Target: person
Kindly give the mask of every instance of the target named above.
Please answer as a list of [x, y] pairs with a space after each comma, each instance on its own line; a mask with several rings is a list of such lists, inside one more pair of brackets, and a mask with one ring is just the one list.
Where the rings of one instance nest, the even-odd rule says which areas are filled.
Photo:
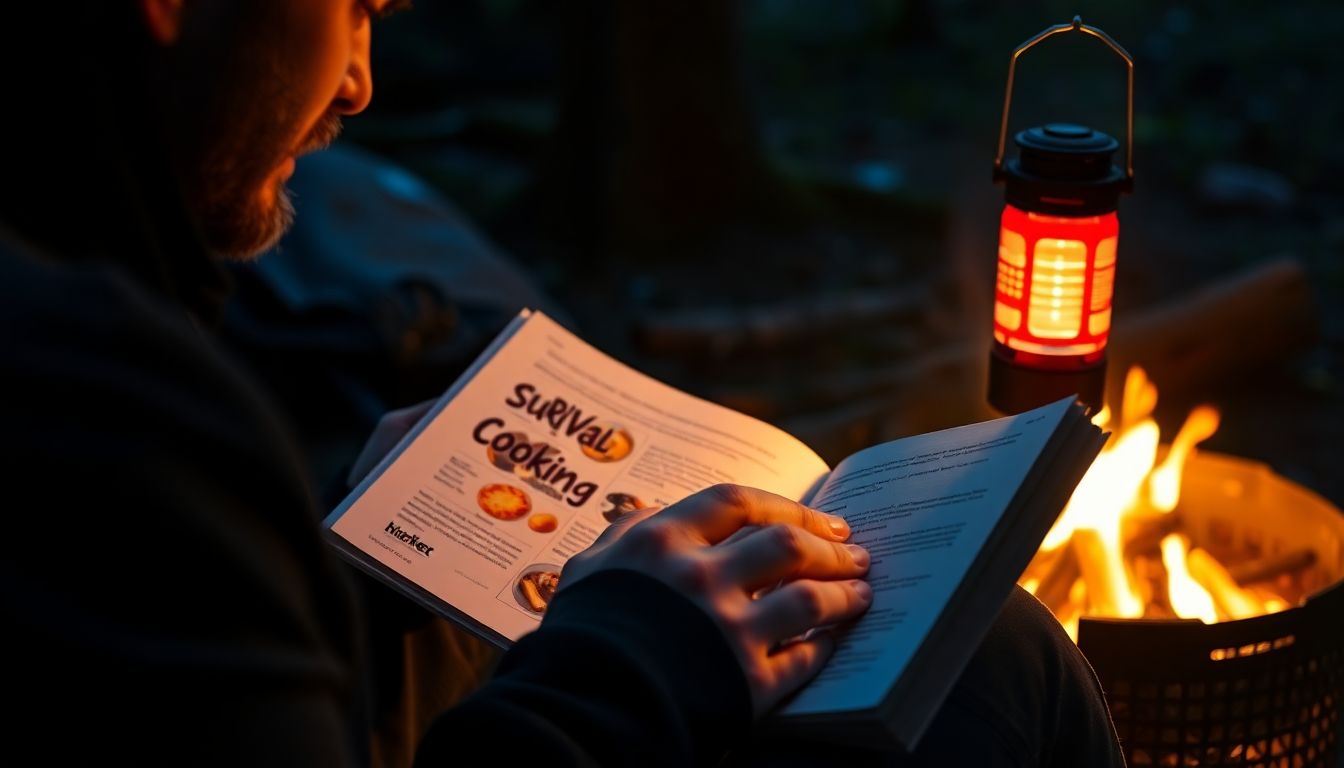
[[[3, 374], [10, 400], [4, 453], [6, 504], [15, 522], [3, 558], [3, 606], [7, 622], [5, 752], [63, 764], [354, 765], [370, 762], [369, 623], [347, 572], [319, 537], [317, 505], [286, 422], [248, 371], [211, 334], [228, 287], [218, 260], [249, 258], [277, 241], [292, 215], [284, 185], [298, 155], [323, 147], [372, 97], [369, 51], [372, 20], [402, 6], [401, 0], [78, 0], [69, 4], [25, 3], [7, 12], [11, 29], [28, 43], [0, 53], [9, 77], [0, 190], [0, 284], [3, 288]], [[666, 508], [626, 514], [573, 560], [541, 626], [506, 652], [487, 683], [436, 719], [420, 741], [417, 765], [493, 762], [554, 765], [705, 764], [838, 755], [753, 735], [752, 724], [818, 671], [832, 649], [831, 635], [807, 630], [855, 618], [869, 605], [865, 551], [848, 543], [845, 522], [760, 490], [718, 485]], [[867, 754], [852, 759], [925, 763], [948, 757], [974, 764], [1121, 764], [1096, 679], [1041, 606], [1015, 594], [915, 756]], [[355, 465], [366, 472], [407, 427], [414, 410], [385, 417]], [[787, 582], [754, 600], [760, 586]]]

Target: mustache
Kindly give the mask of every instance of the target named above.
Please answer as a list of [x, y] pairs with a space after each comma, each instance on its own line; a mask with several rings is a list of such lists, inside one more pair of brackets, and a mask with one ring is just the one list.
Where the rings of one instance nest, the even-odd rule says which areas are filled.
[[301, 146], [299, 154], [305, 154], [324, 149], [336, 140], [342, 131], [343, 125], [338, 114], [328, 113], [322, 118], [309, 134]]

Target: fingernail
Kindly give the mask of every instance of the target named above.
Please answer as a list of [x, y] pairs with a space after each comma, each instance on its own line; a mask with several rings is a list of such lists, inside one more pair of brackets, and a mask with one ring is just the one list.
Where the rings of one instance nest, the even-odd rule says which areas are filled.
[[828, 524], [833, 534], [842, 539], [849, 535], [849, 525], [841, 518], [836, 516], [828, 515]]
[[855, 564], [862, 567], [867, 565], [869, 560], [869, 555], [866, 549], [856, 544], [846, 544], [846, 548], [849, 552]]
[[855, 580], [851, 582], [856, 593], [860, 599], [866, 602], [872, 600], [872, 591], [871, 587], [866, 581], [860, 580]]

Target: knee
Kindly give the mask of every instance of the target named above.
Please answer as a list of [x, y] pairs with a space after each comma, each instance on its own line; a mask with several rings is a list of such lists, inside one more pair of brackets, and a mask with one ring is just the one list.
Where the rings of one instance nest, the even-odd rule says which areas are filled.
[[1046, 706], [1067, 689], [1081, 687], [1086, 694], [1097, 688], [1091, 668], [1050, 611], [1032, 595], [1015, 586], [962, 677], [976, 685], [978, 689], [994, 691], [1017, 698], [1039, 696], [1041, 705]]
[[1107, 708], [1092, 668], [1052, 614], [1040, 601], [1016, 586], [951, 694], [953, 698], [978, 709], [983, 715], [997, 717], [1021, 739], [1028, 752], [1044, 758], [1065, 742], [1072, 744], [1074, 749], [1096, 756], [1096, 765], [1113, 765], [1117, 747]]
[[1020, 587], [1015, 585], [999, 615], [987, 634], [985, 643], [990, 645], [990, 651], [1000, 647], [1006, 649], [1016, 658], [1033, 659], [1040, 662], [1060, 662], [1070, 664], [1084, 661], [1075, 643], [1071, 640], [1056, 618], [1045, 605]]

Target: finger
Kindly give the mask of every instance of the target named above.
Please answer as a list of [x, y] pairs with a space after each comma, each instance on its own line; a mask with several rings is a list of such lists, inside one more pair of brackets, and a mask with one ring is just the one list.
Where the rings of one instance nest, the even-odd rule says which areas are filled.
[[769, 690], [763, 691], [759, 699], [754, 701], [757, 716], [769, 711], [787, 695], [800, 688], [815, 676], [834, 652], [835, 640], [829, 632], [823, 632], [805, 640], [786, 645], [768, 657], [765, 662], [771, 671], [774, 684]]
[[424, 416], [435, 404], [437, 400], [429, 400], [418, 404], [386, 413], [381, 417], [373, 435], [369, 439], [352, 465], [347, 477], [347, 485], [352, 487], [358, 484]]
[[436, 403], [438, 399], [430, 399], [414, 405], [388, 412], [383, 418], [390, 426], [395, 426], [403, 432], [407, 431], [417, 423]]
[[827, 539], [842, 540], [849, 536], [849, 528], [843, 519], [817, 511], [789, 499], [763, 490], [731, 484], [720, 484], [698, 492], [667, 510], [712, 544], [722, 541], [744, 526], [761, 526], [781, 523], [795, 525]]
[[823, 539], [801, 528], [790, 525], [773, 525], [758, 529], [728, 545], [720, 545], [715, 555], [721, 561], [725, 578], [751, 591], [785, 580], [802, 579], [823, 579], [827, 580], [856, 578], [866, 572], [869, 562], [868, 552], [861, 547]]
[[753, 614], [749, 620], [759, 637], [772, 641], [781, 641], [798, 636], [814, 628], [847, 621], [861, 615], [872, 603], [872, 589], [866, 582], [858, 579], [842, 581], [799, 580], [786, 585], [765, 595], [751, 605]]
[[757, 531], [762, 530], [757, 526], [744, 526], [731, 534], [730, 536], [714, 545], [721, 548], [726, 548]]

